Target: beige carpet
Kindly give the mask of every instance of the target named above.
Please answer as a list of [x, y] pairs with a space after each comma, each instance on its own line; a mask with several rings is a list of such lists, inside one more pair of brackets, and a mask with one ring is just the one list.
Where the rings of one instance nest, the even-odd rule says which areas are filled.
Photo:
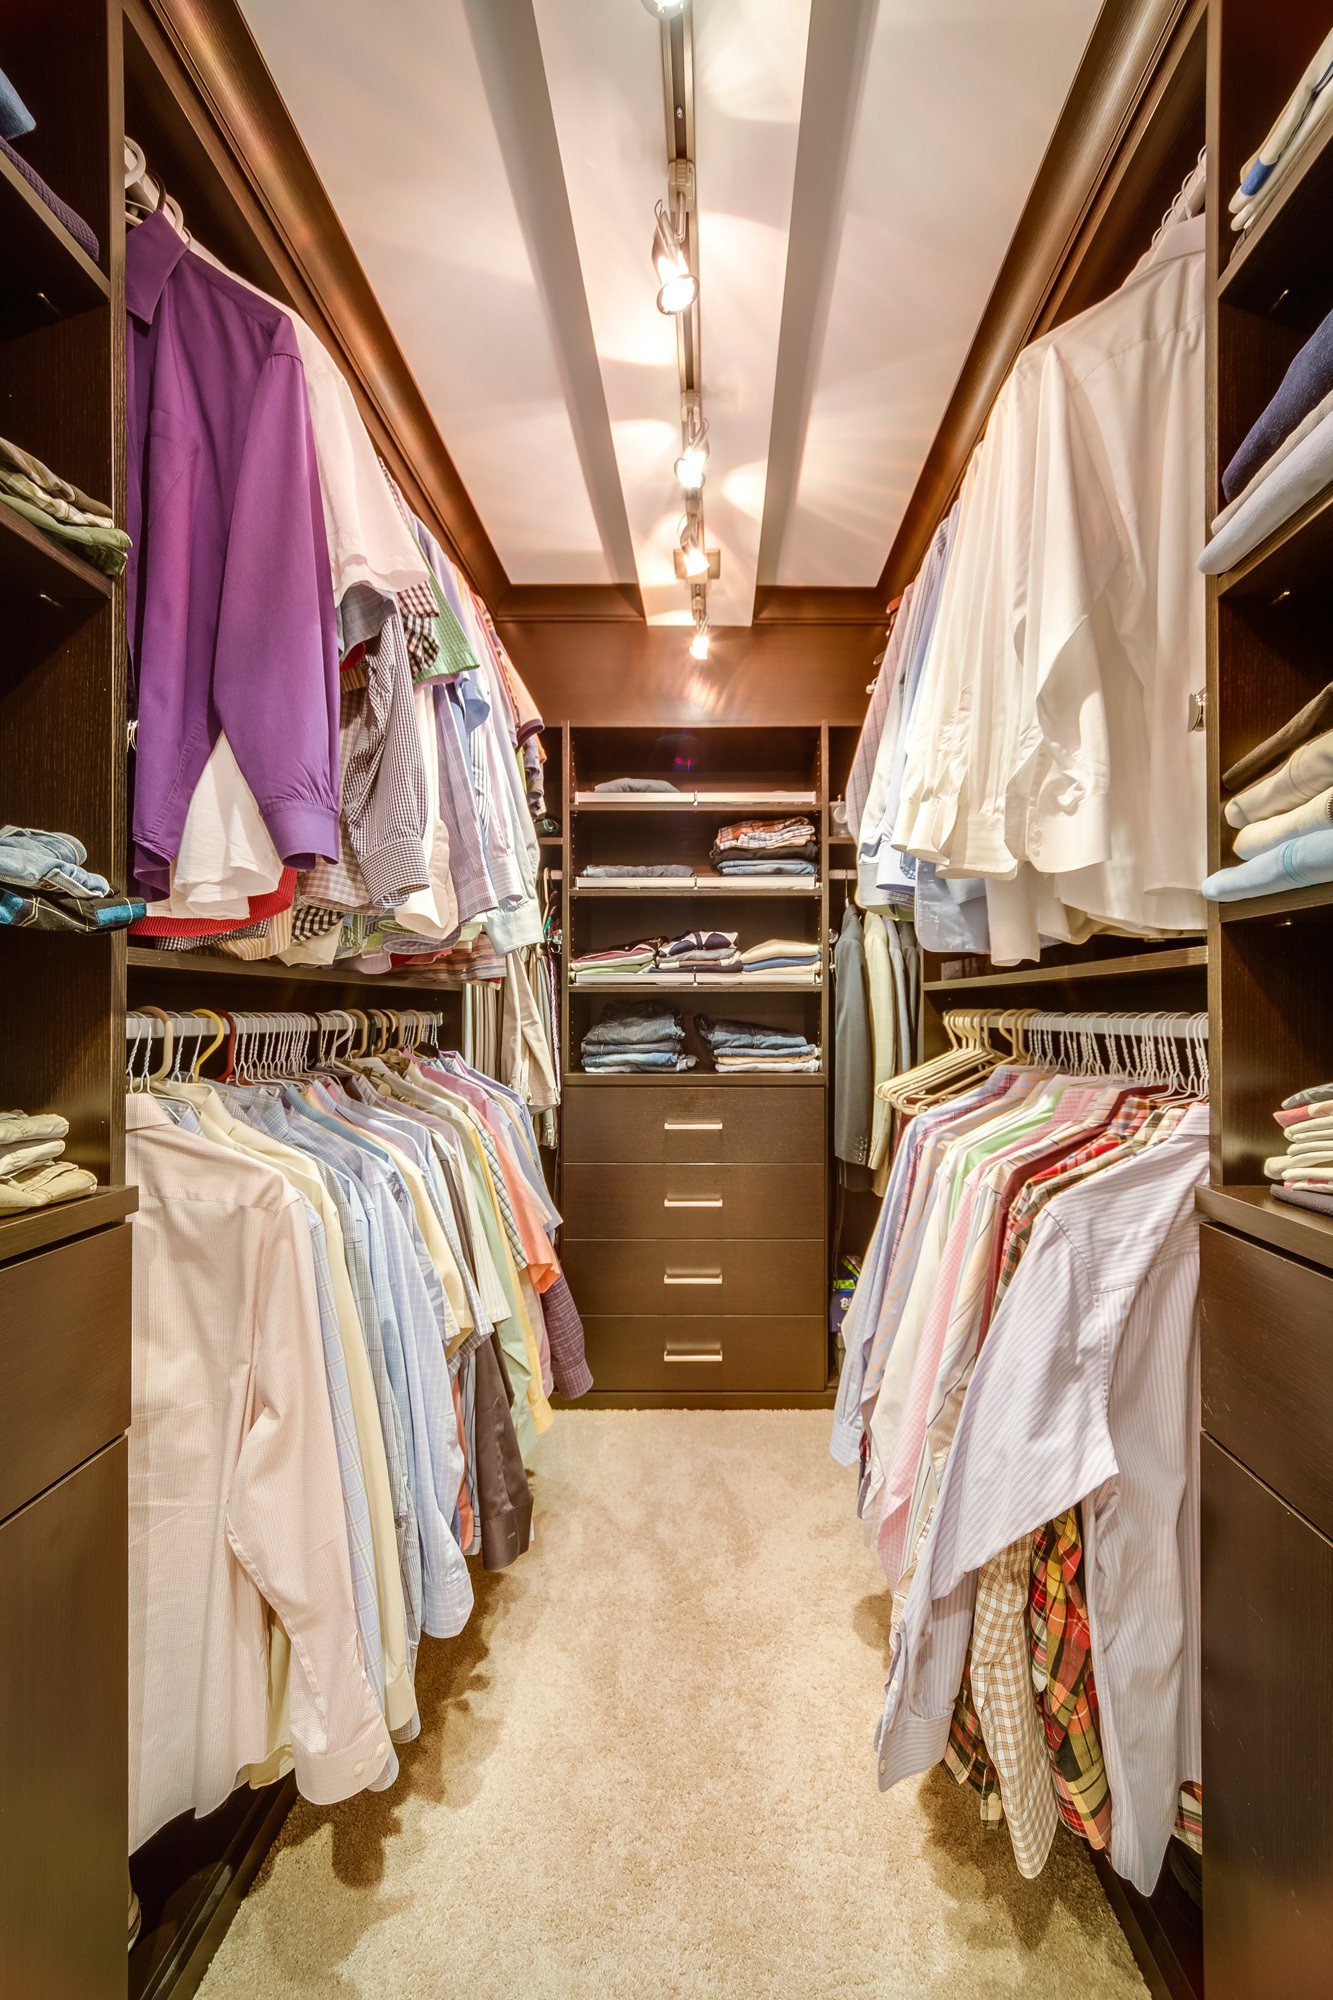
[[974, 1797], [940, 1770], [879, 1796], [869, 1740], [882, 1693], [888, 1624], [882, 1580], [853, 1519], [853, 1475], [830, 1461], [826, 1412], [563, 1412], [538, 1448], [535, 1547], [512, 1571], [492, 1578], [476, 1569], [477, 1610], [460, 1641], [424, 1644], [417, 1683], [424, 1728], [391, 1792], [321, 1810], [300, 1801], [200, 1988], [205, 2000], [667, 2000], [920, 1999], [934, 1991], [963, 2000], [1114, 2000], [1147, 1992], [1085, 1854], [1064, 1832], [1040, 1881], [1020, 1879], [1005, 1835], [982, 1832]]

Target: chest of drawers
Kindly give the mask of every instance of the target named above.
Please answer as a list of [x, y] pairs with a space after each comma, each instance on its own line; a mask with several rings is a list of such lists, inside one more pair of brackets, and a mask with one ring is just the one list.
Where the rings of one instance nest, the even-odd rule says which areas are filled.
[[584, 1321], [589, 1362], [598, 1392], [660, 1401], [817, 1395], [827, 1384], [827, 1242], [826, 1097], [822, 1081], [807, 1085], [618, 1085], [600, 1081], [568, 1090], [563, 1113], [563, 1262]]

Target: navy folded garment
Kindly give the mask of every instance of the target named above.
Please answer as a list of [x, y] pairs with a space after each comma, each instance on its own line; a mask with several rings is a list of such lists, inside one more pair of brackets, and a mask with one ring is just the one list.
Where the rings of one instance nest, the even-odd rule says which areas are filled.
[[93, 262], [97, 262], [99, 255], [98, 239], [88, 224], [53, 192], [39, 175], [14, 149], [4, 137], [0, 136], [0, 150], [22, 175], [35, 192], [84, 250]]
[[1329, 314], [1307, 341], [1288, 368], [1280, 386], [1247, 435], [1222, 476], [1222, 488], [1228, 502], [1235, 498], [1258, 470], [1333, 387], [1333, 313]]
[[811, 1046], [803, 1034], [776, 1030], [762, 1024], [731, 1019], [717, 1020], [702, 1014], [696, 1017], [696, 1026], [702, 1040], [712, 1049], [742, 1050], [775, 1054], [804, 1053]]
[[609, 1004], [598, 1021], [590, 1028], [582, 1043], [583, 1053], [595, 1052], [610, 1054], [621, 1048], [648, 1045], [679, 1048], [684, 1043], [684, 1030], [679, 1014], [659, 1000], [636, 1001], [627, 999]]

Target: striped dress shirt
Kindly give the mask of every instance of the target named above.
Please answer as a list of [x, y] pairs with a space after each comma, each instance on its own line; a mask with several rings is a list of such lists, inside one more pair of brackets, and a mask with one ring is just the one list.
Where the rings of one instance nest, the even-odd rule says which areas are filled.
[[311, 1238], [299, 1194], [274, 1171], [175, 1126], [154, 1099], [136, 1093], [127, 1099], [128, 1167], [141, 1199], [134, 1219], [133, 1406], [130, 1446], [130, 1817], [131, 1852], [179, 1812], [211, 1813], [231, 1793], [239, 1771], [269, 1755], [269, 1606], [292, 1638], [288, 1717], [297, 1783], [318, 1804], [350, 1796], [378, 1778], [390, 1754], [388, 1732], [365, 1670], [358, 1630], [336, 1435], [330, 1404]]
[[1167, 1140], [1062, 1194], [1045, 1209], [981, 1351], [895, 1642], [876, 1743], [881, 1790], [942, 1757], [971, 1631], [977, 1570], [1001, 1550], [1082, 1501], [1088, 1606], [1107, 1767], [1114, 1804], [1112, 1858], [1117, 1870], [1150, 1895], [1173, 1827], [1180, 1783], [1199, 1779], [1197, 1224], [1193, 1191], [1207, 1176], [1207, 1109], [1196, 1105]]

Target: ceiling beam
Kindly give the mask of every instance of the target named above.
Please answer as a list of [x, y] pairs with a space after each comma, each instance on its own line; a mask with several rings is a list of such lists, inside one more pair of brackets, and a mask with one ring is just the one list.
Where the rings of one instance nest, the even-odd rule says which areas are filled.
[[544, 306], [568, 412], [594, 517], [613, 581], [637, 588], [637, 567], [600, 370], [532, 0], [463, 0], [488, 102], [536, 283]]
[[815, 383], [820, 366], [841, 239], [846, 177], [863, 89], [877, 0], [812, 0], [767, 465], [764, 508], [757, 561], [757, 587], [777, 585], [785, 534], [795, 505]]

